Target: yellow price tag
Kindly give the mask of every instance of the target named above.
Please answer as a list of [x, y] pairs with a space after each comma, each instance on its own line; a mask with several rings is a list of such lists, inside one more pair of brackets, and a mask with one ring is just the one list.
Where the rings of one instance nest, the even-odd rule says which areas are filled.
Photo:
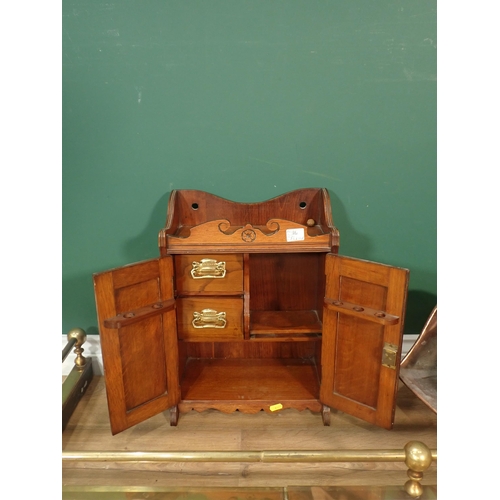
[[270, 410], [274, 412], [275, 411], [281, 410], [283, 407], [284, 406], [280, 403], [278, 404], [277, 404], [270, 406]]

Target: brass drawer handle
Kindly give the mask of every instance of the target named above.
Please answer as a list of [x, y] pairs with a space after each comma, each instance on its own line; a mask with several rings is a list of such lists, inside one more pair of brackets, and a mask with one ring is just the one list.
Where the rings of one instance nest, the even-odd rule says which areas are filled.
[[195, 328], [225, 328], [227, 322], [226, 319], [226, 312], [218, 312], [212, 309], [204, 309], [200, 312], [193, 311], [193, 317], [192, 326]]
[[202, 259], [200, 262], [196, 261], [192, 262], [192, 266], [191, 275], [193, 279], [201, 279], [224, 278], [226, 274], [226, 268], [225, 270], [226, 261], [218, 262], [213, 259]]

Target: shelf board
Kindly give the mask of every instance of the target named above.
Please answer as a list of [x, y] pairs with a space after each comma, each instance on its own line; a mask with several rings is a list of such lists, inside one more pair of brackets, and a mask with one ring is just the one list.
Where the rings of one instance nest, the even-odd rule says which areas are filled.
[[197, 401], [218, 401], [248, 403], [254, 401], [265, 401], [275, 404], [290, 401], [317, 400], [319, 396], [319, 380], [315, 364], [312, 360], [306, 359], [188, 359], [181, 382], [182, 400]]
[[321, 334], [322, 330], [322, 323], [319, 318], [316, 310], [302, 310], [298, 311], [251, 311], [250, 318], [250, 335], [256, 338], [261, 336], [264, 338], [271, 336], [294, 335]]

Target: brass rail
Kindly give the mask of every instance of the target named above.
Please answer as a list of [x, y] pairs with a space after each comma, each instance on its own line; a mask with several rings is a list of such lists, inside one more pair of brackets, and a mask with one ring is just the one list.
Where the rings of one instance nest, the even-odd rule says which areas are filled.
[[405, 462], [409, 469], [408, 473], [409, 479], [405, 485], [405, 489], [410, 496], [417, 497], [422, 494], [423, 488], [420, 482], [423, 477], [423, 473], [437, 457], [437, 450], [431, 450], [424, 444], [418, 441], [411, 441], [401, 450], [388, 449], [384, 450], [337, 450], [315, 451], [216, 451], [182, 452], [177, 451], [167, 452], [115, 452], [111, 451], [97, 452], [62, 452], [63, 462], [245, 462], [278, 463], [336, 462]]
[[62, 363], [66, 359], [70, 352], [72, 348], [76, 343], [77, 341], [75, 337], [68, 339], [68, 341], [62, 352]]
[[[306, 451], [210, 451], [188, 452], [183, 451], [161, 452], [127, 452], [115, 451], [93, 452], [63, 452], [63, 461], [72, 462], [261, 462], [265, 463], [322, 462], [403, 462], [407, 459], [404, 450], [391, 450], [352, 450]], [[437, 450], [430, 450], [433, 461], [437, 458]]]

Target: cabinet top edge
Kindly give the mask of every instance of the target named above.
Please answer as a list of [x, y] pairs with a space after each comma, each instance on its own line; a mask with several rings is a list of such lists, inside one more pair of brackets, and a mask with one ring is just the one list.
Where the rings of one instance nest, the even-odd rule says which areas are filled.
[[237, 204], [238, 205], [260, 205], [279, 200], [281, 198], [285, 198], [297, 195], [301, 195], [305, 196], [313, 194], [322, 194], [328, 197], [325, 201], [329, 201], [329, 196], [326, 188], [302, 188], [300, 189], [292, 190], [264, 200], [247, 202], [239, 201], [219, 196], [203, 190], [191, 189], [175, 189], [171, 191], [170, 200], [171, 200], [178, 196], [195, 196], [199, 195], [203, 196], [207, 196], [216, 200], [220, 200], [224, 202]]

